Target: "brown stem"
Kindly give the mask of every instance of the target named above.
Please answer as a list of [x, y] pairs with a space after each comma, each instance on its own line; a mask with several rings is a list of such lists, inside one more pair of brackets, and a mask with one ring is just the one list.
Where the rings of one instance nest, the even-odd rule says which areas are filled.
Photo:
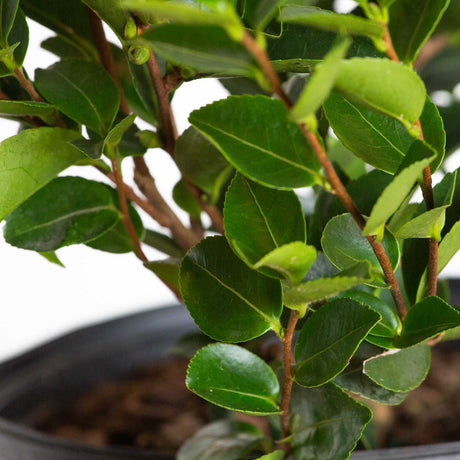
[[122, 213], [122, 217], [124, 225], [133, 243], [136, 256], [143, 262], [147, 262], [147, 258], [141, 249], [140, 244], [133, 225], [130, 217], [126, 199], [125, 190], [123, 180], [119, 169], [117, 159], [113, 157], [111, 161], [113, 174], [116, 182], [116, 186], [119, 200], [120, 204], [120, 209]]
[[392, 60], [396, 62], [399, 62], [399, 58], [394, 48], [389, 30], [387, 25], [385, 25], [383, 39], [386, 45], [386, 53], [388, 57]]
[[22, 71], [19, 67], [15, 67], [14, 72], [15, 75], [18, 80], [23, 88], [25, 89], [34, 101], [40, 102], [44, 102], [40, 95], [37, 92], [32, 84], [26, 77]]
[[[289, 436], [290, 432], [289, 413], [289, 408], [292, 385], [292, 341], [298, 319], [297, 312], [292, 309], [288, 324], [282, 341], [283, 345], [283, 363], [284, 375], [282, 391], [281, 408], [280, 420], [283, 439]], [[287, 455], [290, 448], [289, 443], [283, 443], [282, 446]]]

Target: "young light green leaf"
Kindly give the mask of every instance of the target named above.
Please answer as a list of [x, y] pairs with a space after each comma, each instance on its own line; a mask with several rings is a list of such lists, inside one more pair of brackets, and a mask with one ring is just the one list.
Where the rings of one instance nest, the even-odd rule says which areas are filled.
[[407, 67], [387, 59], [369, 58], [354, 58], [342, 61], [335, 83], [335, 89], [346, 98], [364, 105], [372, 109], [395, 118], [406, 124], [412, 124], [418, 119], [422, 113], [426, 97], [426, 92], [423, 82], [414, 71]]
[[413, 347], [407, 348], [400, 350], [392, 350], [388, 351], [364, 361], [364, 373], [372, 380], [379, 385], [391, 391], [400, 392], [405, 392], [410, 391], [418, 387], [425, 378], [429, 371], [431, 354], [430, 347], [425, 344], [420, 344]]
[[166, 259], [161, 260], [144, 262], [144, 266], [156, 274], [160, 279], [164, 281], [169, 285], [179, 290], [179, 278], [180, 266], [182, 259], [170, 257]]
[[133, 125], [136, 115], [134, 114], [130, 114], [124, 118], [111, 129], [108, 133], [104, 140], [104, 148], [109, 149], [116, 147], [121, 141], [123, 136], [129, 128]]
[[422, 141], [419, 140], [413, 143], [407, 155], [404, 160], [403, 164], [410, 159], [410, 163], [400, 171], [382, 193], [374, 206], [370, 215], [362, 232], [363, 235], [377, 235], [381, 228], [399, 207], [412, 189], [419, 178], [423, 170], [435, 157], [435, 152]]
[[349, 268], [331, 277], [325, 278], [318, 278], [310, 280], [286, 290], [283, 295], [283, 303], [289, 308], [298, 310], [305, 314], [306, 307], [309, 303], [335, 295], [343, 291], [350, 289], [358, 284], [368, 282], [371, 278], [370, 267], [368, 263], [363, 262]]
[[370, 335], [393, 338], [394, 337], [401, 332], [401, 322], [394, 308], [392, 307], [382, 300], [364, 291], [352, 290], [341, 293], [336, 297], [340, 298], [349, 298], [368, 306], [379, 313], [383, 317], [369, 332]]
[[340, 14], [334, 13], [328, 10], [322, 9], [316, 7], [292, 4], [289, 4], [282, 8], [278, 19], [283, 22], [291, 22], [319, 28], [324, 30], [349, 34], [363, 35], [369, 37], [382, 38], [384, 33], [384, 29], [382, 25], [375, 21], [359, 17], [349, 14]]
[[46, 69], [36, 69], [35, 83], [42, 96], [70, 118], [86, 126], [103, 137], [108, 133], [118, 110], [119, 102], [119, 93], [115, 84], [109, 75], [100, 65], [80, 59], [68, 59], [59, 62]]
[[305, 242], [306, 236], [306, 229], [305, 220], [299, 200], [294, 192], [271, 189], [251, 181], [239, 173], [234, 178], [225, 196], [224, 219], [225, 233], [231, 247], [249, 266], [253, 267], [265, 256], [276, 248], [295, 241]]
[[[189, 120], [196, 128], [213, 141], [233, 166], [251, 179], [273, 188], [286, 189], [310, 185], [323, 180], [319, 174], [320, 165], [305, 138], [296, 124], [288, 119], [288, 112], [280, 101], [263, 96], [231, 96], [224, 100], [218, 101], [191, 113]], [[265, 126], [261, 131], [260, 126]]]
[[7, 216], [4, 231], [5, 240], [15, 246], [40, 252], [52, 251], [64, 246], [87, 242], [99, 236], [114, 226], [121, 216], [113, 201], [113, 196], [110, 188], [104, 184], [77, 177], [61, 177], [55, 179], [35, 193], [11, 213]]
[[353, 300], [345, 298], [330, 301], [318, 310], [306, 321], [299, 334], [295, 347], [295, 354], [296, 364], [294, 376], [295, 381], [302, 386], [309, 387], [322, 385], [336, 376], [346, 367], [351, 357], [372, 327], [381, 319], [381, 315], [370, 308]]
[[216, 203], [219, 198], [221, 188], [229, 178], [233, 170], [231, 166], [216, 147], [204, 136], [193, 127], [189, 127], [177, 140], [175, 146], [174, 158], [183, 175], [208, 195], [211, 203]]
[[335, 79], [338, 73], [341, 61], [345, 56], [347, 51], [351, 44], [351, 39], [347, 38], [342, 40], [334, 46], [332, 50], [327, 54], [322, 64], [319, 64], [305, 86], [299, 98], [291, 111], [291, 118], [297, 122], [303, 122], [309, 116], [315, 113], [330, 93], [334, 85]]
[[460, 312], [448, 305], [445, 301], [438, 297], [434, 296], [430, 296], [425, 298], [410, 308], [403, 322], [403, 329], [400, 337], [393, 341], [397, 347], [406, 348], [425, 341], [449, 329], [460, 326]]
[[52, 116], [56, 109], [51, 105], [39, 102], [31, 101], [0, 100], [0, 115], [5, 116], [17, 117], [28, 116], [36, 116], [41, 118], [42, 120], [51, 125], [55, 123]]
[[277, 450], [262, 456], [255, 460], [283, 460], [285, 457], [285, 455], [283, 451], [281, 450]]
[[261, 358], [241, 347], [227, 344], [218, 343], [207, 346], [197, 352], [190, 362], [187, 373], [186, 382], [188, 389], [214, 404], [232, 410], [259, 415], [266, 415], [280, 412], [277, 400], [279, 389], [278, 381], [272, 369]]
[[14, 22], [18, 8], [19, 4], [19, 0], [2, 0], [0, 3], [0, 44], [2, 48], [8, 47], [8, 37]]
[[40, 255], [50, 262], [63, 268], [65, 268], [64, 264], [61, 261], [58, 257], [55, 251], [47, 251], [43, 252], [39, 252]]
[[254, 426], [243, 422], [234, 422], [228, 419], [222, 419], [205, 426], [183, 444], [177, 453], [177, 460], [207, 460], [244, 458], [253, 450], [258, 448], [265, 438], [262, 432]]
[[[372, 282], [382, 287], [383, 279], [383, 274], [379, 263], [368, 241], [361, 233], [360, 229], [350, 214], [342, 214], [331, 219], [325, 227], [321, 241], [324, 252], [331, 262], [340, 269], [345, 269], [361, 261], [368, 261], [372, 266], [374, 279]], [[385, 230], [383, 238], [381, 242], [389, 259], [391, 265], [395, 270], [399, 261], [399, 247], [397, 241], [391, 233]]]
[[2, 192], [0, 196], [0, 221], [20, 204], [36, 191], [69, 166], [84, 158], [83, 154], [75, 147], [67, 143], [73, 139], [77, 138], [79, 134], [70, 130], [43, 127], [24, 131], [3, 141], [0, 145], [0, 188]]
[[398, 0], [390, 7], [389, 29], [393, 44], [399, 59], [406, 63], [412, 63], [425, 42], [435, 29], [447, 7], [449, 4], [449, 0], [420, 0], [415, 4], [408, 0]]
[[372, 419], [372, 413], [367, 407], [356, 401], [331, 382], [318, 388], [303, 388], [297, 385], [293, 386], [290, 404], [290, 411], [299, 417], [299, 423], [293, 430], [292, 438], [293, 460], [318, 459], [347, 459], [359, 439], [365, 426]]
[[281, 286], [279, 281], [265, 276], [247, 267], [231, 250], [224, 237], [207, 237], [189, 251], [182, 262], [180, 276], [181, 291], [184, 302], [199, 328], [205, 333], [214, 339], [228, 342], [237, 342], [246, 341], [259, 336], [272, 329], [279, 334], [280, 328], [279, 318], [282, 310], [281, 295]]
[[363, 373], [363, 362], [368, 359], [381, 353], [382, 349], [366, 342], [362, 342], [357, 351], [351, 359], [350, 363], [343, 372], [334, 378], [333, 382], [345, 390], [346, 390], [370, 400], [375, 401], [381, 404], [392, 405], [399, 405], [406, 397], [408, 393], [402, 392], [393, 392], [378, 385]]

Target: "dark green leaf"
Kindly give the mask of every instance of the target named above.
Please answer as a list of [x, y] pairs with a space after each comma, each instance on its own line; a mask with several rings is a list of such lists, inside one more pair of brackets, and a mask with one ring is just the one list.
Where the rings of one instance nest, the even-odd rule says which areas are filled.
[[3, 141], [0, 145], [0, 191], [0, 221], [15, 208], [40, 188], [69, 166], [79, 161], [84, 157], [78, 149], [67, 142], [79, 136], [77, 132], [55, 128], [44, 128], [26, 130]]
[[124, 28], [127, 21], [130, 16], [122, 6], [122, 0], [83, 0], [84, 3], [94, 11], [104, 22], [108, 24], [122, 41], [124, 38]]
[[221, 188], [228, 179], [233, 169], [215, 146], [205, 137], [191, 126], [179, 137], [175, 145], [175, 150], [174, 157], [177, 164], [183, 175], [208, 195], [212, 204], [218, 200]]
[[455, 327], [460, 326], [460, 312], [450, 306], [444, 301], [438, 297], [432, 296], [424, 299], [410, 308], [403, 322], [403, 329], [400, 337], [395, 340], [395, 346], [402, 348], [406, 348], [427, 340], [439, 334], [444, 331]]
[[264, 435], [255, 427], [243, 422], [233, 422], [229, 420], [218, 420], [206, 426], [200, 430], [183, 444], [177, 453], [177, 460], [233, 460], [236, 458], [243, 458], [251, 451], [259, 446], [264, 439]]
[[180, 266], [182, 259], [180, 258], [173, 258], [171, 257], [163, 260], [153, 261], [144, 262], [144, 266], [156, 274], [160, 279], [164, 281], [169, 285], [173, 287], [178, 290], [179, 288], [179, 276]]
[[[287, 111], [280, 101], [263, 96], [231, 96], [226, 99], [201, 108], [190, 115], [190, 122], [199, 130], [213, 141], [231, 163], [248, 177], [262, 184], [282, 189], [311, 185], [323, 181], [319, 174], [320, 166], [309, 145], [297, 125], [289, 120]], [[260, 131], [260, 125], [265, 128]]]
[[[341, 269], [345, 269], [361, 261], [367, 261], [372, 265], [374, 278], [373, 283], [377, 283], [377, 285], [382, 285], [383, 279], [383, 273], [381, 270], [380, 265], [367, 239], [362, 235], [360, 229], [350, 214], [342, 214], [331, 219], [325, 228], [321, 242], [324, 252], [334, 265]], [[399, 260], [399, 249], [397, 241], [390, 232], [386, 231], [381, 242], [389, 259], [392, 268], [396, 270]]]
[[407, 67], [387, 59], [369, 58], [353, 58], [342, 62], [335, 83], [335, 89], [346, 98], [364, 105], [372, 109], [393, 117], [408, 125], [416, 121], [422, 113], [426, 98], [425, 88], [423, 82], [414, 71]]
[[[446, 210], [446, 215], [445, 224], [442, 233], [444, 237], [451, 229], [460, 219], [460, 167], [453, 173], [446, 174], [441, 183], [436, 185], [433, 190], [435, 199], [435, 205], [438, 206], [439, 204], [437, 201], [437, 191], [445, 181], [449, 181], [449, 176], [457, 172], [457, 177], [455, 182], [455, 186], [453, 194], [453, 198], [451, 206]], [[442, 201], [445, 194], [444, 190], [440, 190], [440, 197]], [[444, 189], [444, 185], [442, 188]]]
[[234, 42], [222, 28], [211, 26], [181, 25], [170, 24], [163, 24], [151, 27], [138, 38], [137, 42], [151, 46], [154, 51], [172, 63], [182, 66], [187, 66], [199, 71], [212, 72], [229, 75], [240, 75], [254, 78], [259, 72], [253, 57], [249, 53], [240, 43]]
[[292, 444], [293, 452], [293, 460], [318, 459], [345, 459], [354, 448], [362, 433], [365, 426], [372, 418], [372, 413], [367, 407], [357, 402], [336, 386], [330, 383], [317, 388], [304, 388], [294, 385], [290, 403], [291, 411], [299, 417], [298, 425], [293, 430]]
[[434, 30], [446, 9], [449, 4], [449, 0], [421, 0], [414, 3], [410, 0], [399, 0], [394, 2], [389, 11], [390, 15], [389, 26], [390, 33], [395, 50], [400, 60], [406, 63], [412, 63], [420, 49], [424, 43]]
[[431, 353], [429, 345], [421, 344], [413, 347], [400, 350], [390, 350], [378, 356], [369, 359], [364, 362], [364, 371], [367, 376], [379, 385], [391, 391], [402, 392], [406, 392], [414, 389], [420, 385], [425, 378], [429, 370]]
[[22, 101], [4, 100], [0, 100], [0, 115], [10, 117], [35, 116], [42, 118], [46, 123], [51, 124], [55, 123], [52, 116], [55, 111], [55, 107], [44, 103], [32, 101]]
[[264, 30], [265, 28], [278, 11], [279, 7], [283, 2], [283, 0], [260, 0], [256, 2], [249, 0], [243, 0], [241, 8], [243, 15], [242, 19], [250, 26], [255, 29]]
[[310, 387], [322, 385], [336, 376], [346, 367], [351, 357], [369, 331], [381, 318], [380, 314], [368, 307], [353, 300], [344, 298], [330, 301], [313, 314], [305, 323], [300, 332], [295, 347], [295, 354], [296, 364], [294, 378], [296, 382], [305, 387]]
[[148, 245], [172, 257], [183, 257], [183, 251], [177, 244], [174, 240], [167, 236], [161, 233], [148, 229], [147, 228], [143, 242]]
[[71, 140], [71, 144], [77, 148], [85, 155], [91, 159], [96, 160], [100, 158], [102, 154], [103, 145], [103, 141], [99, 139], [87, 139], [82, 137], [72, 141]]
[[363, 373], [363, 362], [371, 357], [381, 353], [381, 349], [365, 342], [362, 342], [357, 351], [352, 358], [350, 363], [342, 373], [335, 377], [334, 382], [342, 388], [353, 393], [382, 404], [393, 405], [399, 405], [406, 397], [408, 393], [400, 392], [392, 392], [375, 383]]
[[195, 198], [187, 186], [185, 182], [181, 178], [175, 185], [173, 189], [173, 198], [176, 204], [183, 210], [188, 213], [191, 217], [195, 219], [199, 219], [201, 214], [202, 210]]
[[0, 5], [0, 43], [3, 49], [8, 46], [8, 37], [14, 22], [15, 17], [18, 9], [19, 4], [19, 0], [1, 0]]
[[83, 49], [75, 42], [71, 42], [66, 38], [62, 36], [55, 36], [47, 39], [41, 42], [41, 47], [46, 50], [52, 53], [61, 58], [88, 58], [87, 52]]
[[[8, 43], [14, 45], [15, 47], [13, 54], [15, 64], [20, 68], [21, 68], [27, 51], [29, 38], [29, 31], [25, 16], [22, 10], [19, 8], [16, 14], [16, 16], [8, 38]], [[0, 62], [0, 77], [2, 77], [10, 74], [13, 72], [4, 63]]]
[[46, 69], [36, 69], [36, 82], [35, 82], [40, 93], [66, 115], [72, 119], [86, 126], [103, 137], [108, 133], [118, 110], [119, 102], [119, 92], [114, 82], [105, 70], [99, 64], [77, 59], [68, 59], [57, 63]]
[[120, 214], [113, 201], [111, 189], [104, 184], [77, 177], [61, 177], [53, 180], [38, 191], [12, 212], [6, 219], [4, 234], [6, 241], [15, 246], [42, 252], [54, 250], [64, 246], [87, 242], [99, 236], [114, 226], [120, 218]]
[[268, 278], [249, 268], [232, 252], [224, 237], [208, 237], [188, 252], [182, 263], [180, 276], [181, 290], [184, 302], [195, 321], [202, 331], [216, 340], [231, 342], [241, 342], [260, 336], [270, 329], [279, 332], [280, 327], [279, 318], [282, 311], [280, 282], [272, 278]]
[[299, 200], [293, 191], [284, 191], [271, 189], [250, 181], [241, 174], [237, 174], [231, 184], [225, 197], [224, 217], [225, 233], [231, 247], [249, 266], [253, 267], [261, 259], [276, 248], [295, 241], [305, 242], [306, 236], [305, 220]]
[[312, 302], [319, 300], [338, 294], [338, 293], [351, 288], [358, 284], [369, 281], [371, 278], [369, 263], [362, 262], [350, 267], [350, 268], [334, 276], [326, 278], [318, 278], [306, 281], [298, 286], [293, 287], [285, 291], [283, 297], [284, 304], [290, 308], [298, 310], [304, 313], [307, 305]]
[[272, 369], [259, 357], [245, 349], [238, 346], [218, 343], [209, 345], [197, 352], [190, 362], [187, 373], [186, 384], [189, 389], [203, 398], [215, 404], [232, 410], [260, 415], [266, 415], [280, 412], [277, 400], [279, 389], [278, 381]]

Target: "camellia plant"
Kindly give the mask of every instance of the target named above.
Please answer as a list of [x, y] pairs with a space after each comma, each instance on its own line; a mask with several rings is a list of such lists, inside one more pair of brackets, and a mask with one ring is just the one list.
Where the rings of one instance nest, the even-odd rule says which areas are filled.
[[[373, 416], [365, 399], [392, 405], [401, 403], [409, 392], [421, 384], [430, 368], [430, 347], [456, 334], [444, 332], [460, 325], [460, 309], [449, 305], [445, 286], [436, 278], [460, 247], [460, 186], [456, 180], [457, 171], [447, 172], [442, 163], [459, 141], [460, 103], [451, 92], [459, 80], [458, 1], [441, 22], [450, 0], [359, 0], [351, 14], [336, 14], [332, 2], [307, 0], [8, 0], [0, 2], [0, 109], [3, 116], [20, 121], [21, 131], [0, 144], [0, 218], [5, 220], [4, 237], [9, 244], [38, 252], [52, 262], [59, 263], [55, 250], [74, 243], [114, 253], [132, 252], [182, 299], [197, 325], [213, 341], [193, 355], [186, 378], [187, 388], [210, 402], [231, 411], [267, 417], [270, 437], [251, 424], [229, 416], [201, 429], [179, 450], [178, 459], [282, 458], [306, 459], [347, 458]], [[190, 127], [178, 137], [170, 102], [182, 82], [213, 76], [218, 77], [231, 96], [191, 112]], [[172, 197], [191, 217], [185, 225], [160, 194], [144, 157], [149, 148], [162, 148], [171, 155], [182, 175]], [[56, 32], [41, 45], [61, 58], [53, 65], [30, 76], [22, 66], [28, 43], [26, 16]], [[79, 177], [56, 177], [72, 165], [97, 169], [113, 182], [113, 186]], [[252, 339], [279, 343], [279, 357], [267, 363], [255, 353]], [[428, 95], [438, 90], [450, 91], [451, 104], [438, 109]], [[124, 183], [121, 164], [134, 161], [136, 190]], [[170, 257], [157, 261], [148, 261], [141, 246], [150, 244]], [[141, 209], [169, 233], [154, 232], [136, 211]], [[117, 34], [119, 45], [106, 41], [102, 20]], [[152, 130], [139, 130], [135, 118], [148, 122]], [[432, 173], [439, 171], [440, 181], [432, 187]], [[429, 37], [438, 25], [441, 35]]]

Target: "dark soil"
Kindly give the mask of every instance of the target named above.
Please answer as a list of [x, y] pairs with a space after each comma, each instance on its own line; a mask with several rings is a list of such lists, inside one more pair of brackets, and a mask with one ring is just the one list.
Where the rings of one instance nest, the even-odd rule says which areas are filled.
[[[187, 361], [182, 359], [156, 364], [125, 380], [101, 383], [79, 399], [72, 407], [63, 409], [51, 408], [36, 428], [58, 436], [101, 446], [114, 445], [148, 449], [157, 449], [164, 452], [174, 452], [183, 442], [208, 421], [208, 411], [205, 403], [187, 390], [184, 383]], [[371, 404], [376, 424], [377, 447], [413, 445], [454, 441], [460, 440], [460, 350], [434, 347], [431, 371], [423, 385], [411, 393], [400, 406], [393, 407]]]

